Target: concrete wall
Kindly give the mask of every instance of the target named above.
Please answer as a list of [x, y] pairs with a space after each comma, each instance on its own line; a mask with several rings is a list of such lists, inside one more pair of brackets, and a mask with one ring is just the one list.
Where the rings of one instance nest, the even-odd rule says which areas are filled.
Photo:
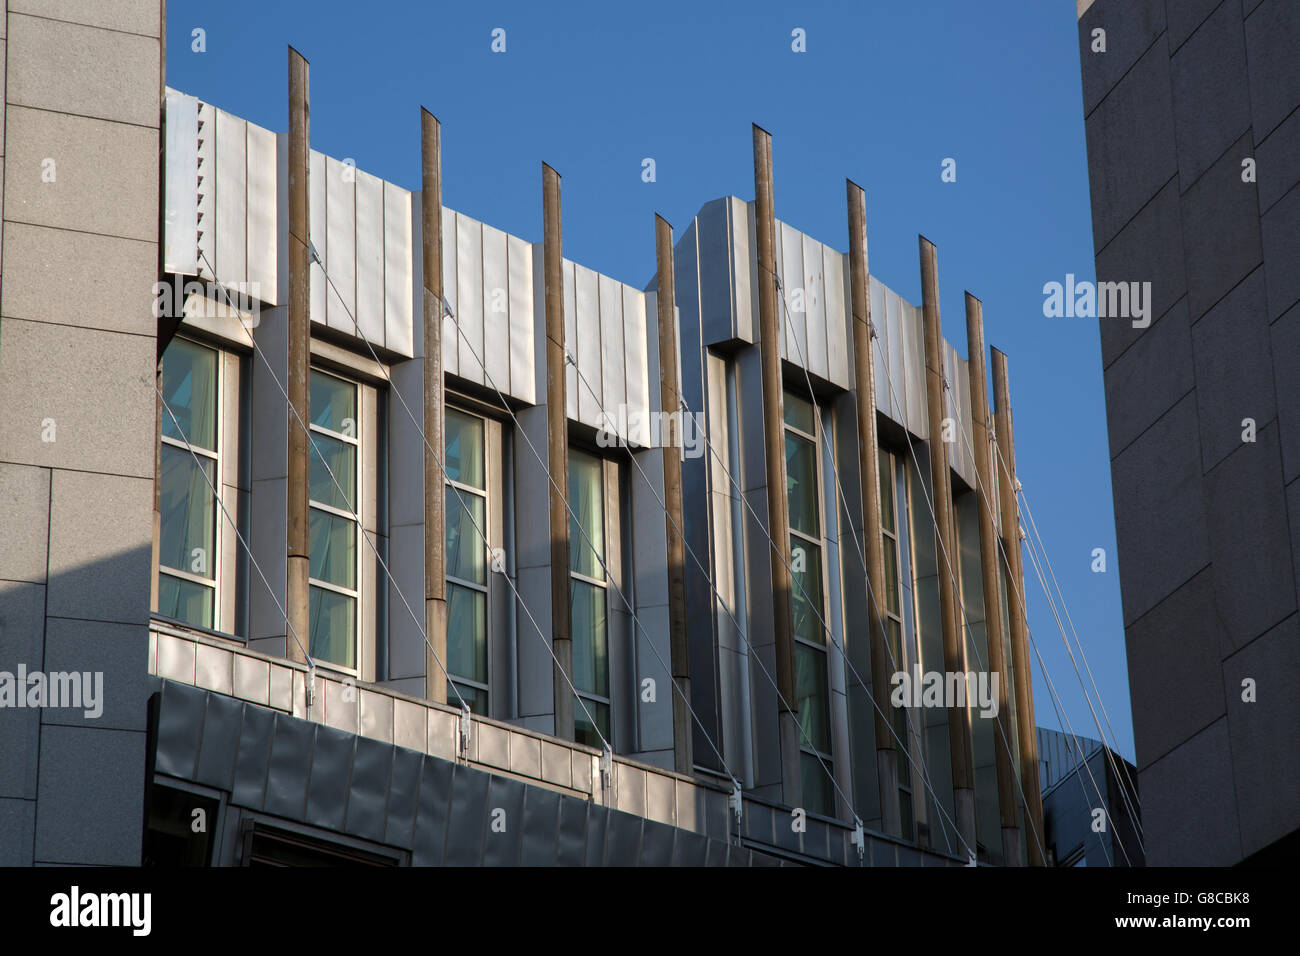
[[0, 631], [0, 669], [103, 671], [105, 707], [99, 719], [84, 719], [80, 710], [0, 708], [0, 864], [62, 863], [127, 864], [139, 863], [144, 776], [154, 459], [156, 345], [152, 287], [157, 273], [160, 98], [160, 5], [158, 0], [121, 0], [110, 5], [86, 0], [11, 0], [0, 4], [0, 43], [6, 68], [3, 96], [3, 247], [0, 277]]
[[[1300, 540], [1300, 193], [1300, 6], [1290, 0], [1229, 0], [1202, 2], [1096, 0], [1080, 15], [1079, 34], [1098, 280], [1151, 281], [1154, 322], [1144, 330], [1118, 319], [1100, 320], [1128, 664], [1148, 861], [1152, 864], [1231, 864], [1300, 828], [1300, 759], [1294, 729], [1300, 722], [1300, 618], [1296, 614]], [[1243, 702], [1242, 681], [1257, 682], [1257, 701]], [[1092, 52], [1093, 33], [1105, 30], [1107, 52]], [[1254, 441], [1243, 441], [1245, 419], [1254, 421]], [[1255, 161], [1255, 179], [1243, 175], [1246, 160]]]

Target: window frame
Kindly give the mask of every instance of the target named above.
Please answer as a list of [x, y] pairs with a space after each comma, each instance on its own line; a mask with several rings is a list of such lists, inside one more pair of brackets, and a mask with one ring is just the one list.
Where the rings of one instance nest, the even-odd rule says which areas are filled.
[[[222, 498], [223, 470], [227, 464], [222, 451], [226, 443], [226, 417], [224, 406], [226, 350], [186, 335], [177, 334], [168, 345], [180, 341], [212, 353], [214, 358], [213, 404], [215, 449], [210, 450], [194, 444], [190, 436], [183, 441], [166, 434], [165, 424], [172, 420], [164, 409], [159, 429], [160, 445], [172, 447], [187, 455], [192, 451], [201, 460], [212, 461], [212, 518], [214, 527], [212, 548], [207, 560], [212, 571], [211, 580], [193, 572], [164, 565], [159, 551], [155, 570], [159, 578], [159, 596], [161, 600], [161, 579], [164, 575], [209, 588], [212, 592], [210, 621], [205, 626], [167, 615], [162, 616], [190, 627], [219, 632], [225, 595], [224, 586], [225, 523], [223, 509], [230, 510]], [[159, 448], [159, 478], [161, 482], [162, 452]], [[166, 353], [164, 349], [163, 362], [165, 367]]]
[[[570, 443], [568, 454], [566, 484], [572, 478], [574, 454], [594, 461], [598, 468], [598, 491], [601, 508], [600, 562], [603, 566], [604, 578], [596, 578], [575, 570], [573, 566], [575, 546], [587, 546], [586, 540], [581, 534], [576, 541], [570, 539], [569, 592], [570, 620], [570, 639], [574, 637], [573, 625], [574, 581], [599, 588], [603, 596], [605, 643], [605, 681], [608, 693], [604, 695], [580, 689], [574, 672], [575, 722], [582, 709], [576, 699], [582, 698], [586, 703], [604, 707], [607, 726], [604, 735], [613, 751], [615, 745], [617, 720], [614, 705], [614, 683], [612, 590], [610, 578], [610, 505], [618, 507], [620, 502], [609, 494], [610, 467], [617, 468], [617, 463], [584, 447]], [[572, 500], [568, 500], [569, 509], [574, 512], [571, 520], [576, 521], [576, 509]], [[566, 499], [572, 498], [567, 487]]]
[[[311, 588], [315, 587], [351, 598], [353, 602], [353, 667], [313, 656], [313, 661], [318, 665], [336, 670], [360, 679], [363, 672], [363, 639], [362, 602], [364, 565], [362, 537], [365, 533], [362, 503], [366, 500], [363, 433], [366, 426], [363, 405], [363, 383], [312, 362], [308, 371], [308, 389], [310, 394], [311, 377], [317, 374], [333, 378], [350, 386], [354, 392], [354, 437], [319, 425], [309, 416], [308, 512], [314, 509], [351, 522], [356, 534], [353, 561], [353, 576], [357, 587], [350, 589], [311, 576], [309, 553], [308, 569], [309, 609]], [[354, 501], [350, 502], [355, 512], [350, 512], [311, 498], [310, 478], [311, 462], [323, 457], [315, 442], [315, 433], [352, 445], [354, 449]], [[307, 645], [310, 654], [312, 625], [309, 617]], [[336, 473], [330, 485], [342, 484]]]
[[[905, 572], [910, 570], [910, 548], [908, 552], [908, 568], [904, 567], [902, 539], [904, 522], [910, 530], [910, 485], [905, 474], [906, 462], [892, 449], [878, 444], [879, 477], [884, 484], [886, 466], [889, 472], [892, 532], [882, 520], [882, 536], [894, 545], [894, 581], [897, 609], [889, 606], [887, 587], [883, 610], [886, 622], [897, 626], [897, 647], [890, 647], [895, 654], [894, 666], [904, 672], [910, 672], [910, 654], [903, 608], [904, 595], [911, 589], [904, 586]], [[900, 798], [900, 815], [904, 829], [903, 836], [910, 840], [915, 838], [915, 793], [911, 760], [898, 761], [896, 784]], [[894, 710], [902, 715], [901, 729], [894, 721], [894, 732], [907, 749], [905, 756], [911, 755], [913, 744], [907, 704]], [[902, 813], [904, 797], [910, 812]], [[903, 496], [899, 494], [900, 482], [903, 486]]]
[[[449, 400], [444, 407], [443, 461], [446, 462], [446, 413], [454, 412], [477, 421], [482, 429], [482, 470], [484, 487], [480, 489], [470, 484], [451, 478], [444, 466], [443, 471], [444, 496], [448, 487], [463, 495], [472, 495], [483, 501], [483, 514], [481, 530], [485, 539], [479, 542], [484, 552], [484, 580], [482, 584], [454, 575], [446, 569], [443, 576], [447, 587], [448, 621], [450, 625], [450, 586], [454, 585], [483, 594], [483, 638], [485, 678], [482, 682], [452, 673], [448, 653], [447, 672], [443, 677], [448, 684], [458, 684], [476, 691], [484, 696], [484, 716], [491, 716], [494, 697], [492, 690], [493, 660], [492, 642], [493, 636], [492, 620], [493, 610], [491, 581], [492, 567], [492, 490], [493, 486], [491, 426], [493, 422], [486, 416]], [[448, 704], [456, 698], [452, 693], [448, 698]], [[444, 514], [444, 537], [446, 532], [446, 518]]]
[[[801, 720], [799, 739], [800, 754], [819, 758], [818, 771], [827, 773], [830, 781], [835, 781], [834, 734], [831, 700], [833, 683], [830, 670], [829, 633], [830, 608], [826, 533], [823, 457], [822, 442], [825, 430], [818, 406], [812, 399], [792, 390], [787, 385], [783, 390], [783, 413], [786, 400], [792, 397], [810, 406], [815, 432], [810, 433], [791, 423], [786, 415], [782, 416], [783, 438], [790, 434], [811, 444], [815, 465], [815, 473], [817, 538], [789, 526], [791, 558], [791, 576], [793, 581], [793, 547], [797, 539], [816, 549], [821, 580], [819, 616], [824, 625], [822, 642], [814, 643], [794, 633], [793, 618], [795, 591], [791, 588], [791, 636], [795, 644], [804, 646], [820, 654], [825, 678], [825, 697], [822, 702], [824, 710], [822, 716], [827, 732], [827, 747], [824, 751], [806, 739]], [[824, 809], [825, 815], [835, 816], [837, 797], [833, 784], [828, 791], [830, 805]], [[789, 509], [789, 479], [787, 473], [787, 524]]]

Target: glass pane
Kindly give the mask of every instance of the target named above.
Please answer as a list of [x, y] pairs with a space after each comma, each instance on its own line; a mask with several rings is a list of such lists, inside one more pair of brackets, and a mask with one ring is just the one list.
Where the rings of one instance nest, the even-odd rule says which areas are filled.
[[310, 500], [343, 510], [356, 511], [356, 447], [346, 442], [318, 433], [312, 433], [311, 439], [315, 447], [310, 453]]
[[894, 539], [886, 536], [883, 540], [886, 608], [894, 614], [899, 614], [899, 589], [897, 543]]
[[486, 584], [486, 547], [483, 536], [487, 531], [484, 499], [472, 493], [445, 486], [446, 532], [446, 574], [479, 584]]
[[482, 419], [448, 408], [445, 412], [445, 469], [448, 479], [485, 490], [484, 459], [484, 423]]
[[788, 494], [790, 527], [816, 538], [820, 538], [818, 507], [816, 445], [791, 433], [786, 433], [787, 490]]
[[356, 524], [352, 519], [344, 518], [313, 508], [309, 511], [310, 527], [310, 577], [345, 588], [356, 589]]
[[[456, 682], [447, 682], [447, 703], [458, 706], [462, 698], [473, 714], [484, 716], [488, 716], [488, 695], [484, 690]], [[459, 690], [460, 698], [456, 697]]]
[[810, 753], [801, 752], [800, 759], [804, 810], [827, 816], [833, 816], [833, 791], [829, 771], [833, 773], [833, 765], [828, 761], [819, 761], [818, 757]]
[[314, 658], [347, 667], [355, 667], [355, 633], [356, 623], [355, 602], [353, 598], [311, 585], [309, 589], [310, 640], [309, 653]]
[[822, 574], [820, 562], [820, 549], [800, 538], [791, 537], [792, 600], [792, 622], [794, 635], [816, 644], [824, 644], [826, 636], [823, 623]]
[[160, 490], [161, 523], [160, 528], [160, 565], [215, 579], [215, 526], [216, 504], [212, 489], [215, 485], [215, 462], [200, 456], [198, 464], [188, 450], [164, 444], [161, 449]]
[[354, 384], [313, 369], [310, 378], [310, 411], [312, 423], [330, 430], [353, 437], [357, 436], [357, 388]]
[[827, 665], [825, 652], [797, 642], [795, 646], [796, 702], [801, 730], [800, 742], [802, 746], [811, 746], [824, 752], [830, 750], [827, 690]]
[[216, 452], [216, 382], [218, 352], [176, 337], [168, 346], [164, 355], [162, 391], [164, 399], [180, 426], [179, 433], [166, 409], [162, 411], [162, 434]]
[[809, 434], [815, 434], [815, 419], [813, 405], [804, 398], [785, 392], [783, 396], [784, 414], [786, 424], [799, 429]]
[[606, 589], [578, 580], [571, 580], [571, 613], [573, 676], [577, 690], [608, 696], [608, 674], [606, 616]]
[[569, 465], [569, 504], [573, 513], [570, 524], [571, 569], [589, 577], [604, 580], [605, 574], [601, 563], [604, 556], [603, 485], [601, 460], [582, 453], [571, 451]]
[[447, 668], [451, 675], [483, 683], [487, 683], [486, 616], [486, 595], [482, 592], [452, 584], [448, 586], [447, 631]]
[[[593, 727], [591, 718], [595, 718], [595, 725], [606, 740], [610, 740], [609, 719], [609, 705], [585, 698], [581, 698], [574, 701], [575, 727], [575, 742], [600, 749], [603, 745], [601, 738]], [[587, 716], [590, 711], [591, 719]]]
[[894, 488], [891, 465], [892, 457], [889, 453], [883, 450], [878, 450], [878, 480], [881, 500], [882, 524], [885, 529], [891, 532], [896, 532], [896, 518]]
[[159, 577], [159, 614], [182, 621], [198, 627], [213, 628], [213, 605], [214, 589], [201, 584], [161, 573]]

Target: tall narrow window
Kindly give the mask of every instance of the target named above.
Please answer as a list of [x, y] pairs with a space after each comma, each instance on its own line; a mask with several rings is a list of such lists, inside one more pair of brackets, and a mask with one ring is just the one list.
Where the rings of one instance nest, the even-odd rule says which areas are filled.
[[160, 470], [159, 614], [201, 627], [214, 628], [219, 558], [217, 543], [219, 531], [217, 500], [213, 490], [220, 488], [219, 351], [179, 337], [170, 342], [163, 359], [162, 392], [168, 409], [162, 412], [162, 440]]
[[310, 379], [311, 440], [314, 446], [310, 456], [310, 652], [313, 658], [351, 669], [357, 668], [357, 648], [359, 579], [358, 524], [356, 519], [359, 497], [358, 389], [355, 384], [314, 369]]
[[487, 564], [488, 506], [484, 419], [447, 407], [445, 414], [445, 473], [447, 609], [447, 668], [451, 679], [446, 693], [449, 703], [463, 698], [474, 713], [488, 715]]
[[828, 815], [834, 813], [829, 708], [822, 543], [823, 533], [819, 487], [818, 425], [813, 404], [787, 392], [784, 397], [785, 419], [785, 444], [792, 579], [792, 628], [795, 644], [796, 702], [801, 728], [801, 773], [804, 805], [809, 810]]
[[572, 511], [570, 533], [571, 579], [570, 583], [573, 677], [578, 696], [574, 709], [575, 741], [600, 748], [601, 736], [610, 740], [610, 701], [608, 647], [608, 583], [605, 567], [605, 496], [602, 460], [570, 448], [568, 500]]
[[[898, 493], [902, 464], [893, 453], [881, 448], [878, 452], [884, 562], [884, 619], [891, 659], [891, 667], [905, 673], [908, 668], [905, 645], [903, 641], [902, 570], [900, 551], [898, 506], [901, 500]], [[914, 813], [910, 762], [907, 757], [910, 744], [906, 707], [891, 707], [897, 757], [897, 777], [903, 838], [913, 840]]]

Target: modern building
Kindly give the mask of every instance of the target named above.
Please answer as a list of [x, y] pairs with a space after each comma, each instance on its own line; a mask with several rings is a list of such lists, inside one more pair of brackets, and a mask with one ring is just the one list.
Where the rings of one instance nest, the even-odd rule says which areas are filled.
[[1041, 785], [1043, 789], [1044, 830], [1049, 864], [1062, 867], [1099, 866], [1135, 867], [1144, 865], [1136, 767], [1099, 740], [1039, 727], [1037, 737]]
[[[867, 272], [864, 193], [847, 184], [851, 250], [840, 252], [775, 220], [770, 136], [755, 127], [755, 201], [716, 199], [678, 232], [659, 220], [651, 279], [638, 288], [562, 258], [560, 176], [543, 168], [544, 237], [530, 242], [442, 206], [438, 121], [410, 108], [425, 170], [417, 192], [310, 149], [308, 63], [290, 50], [288, 132], [269, 131], [164, 84], [160, 3], [89, 4], [10, 0], [7, 8], [0, 368], [0, 681], [34, 695], [0, 706], [0, 862], [128, 864], [444, 863], [965, 865], [1043, 860], [1006, 357], [993, 349], [994, 415], [989, 402], [980, 302], [967, 295], [969, 362], [940, 337], [935, 247], [920, 240], [923, 306], [910, 305]], [[892, 703], [898, 673], [916, 687]]]
[[1300, 843], [1300, 696], [1300, 623], [1296, 580], [1300, 567], [1300, 206], [1300, 6], [1291, 0], [1227, 0], [1203, 2], [1080, 0], [1078, 25], [1098, 283], [1148, 283], [1149, 325], [1118, 318], [1100, 319], [1115, 513], [1136, 751], [1148, 864], [1221, 865], [1293, 854]]

